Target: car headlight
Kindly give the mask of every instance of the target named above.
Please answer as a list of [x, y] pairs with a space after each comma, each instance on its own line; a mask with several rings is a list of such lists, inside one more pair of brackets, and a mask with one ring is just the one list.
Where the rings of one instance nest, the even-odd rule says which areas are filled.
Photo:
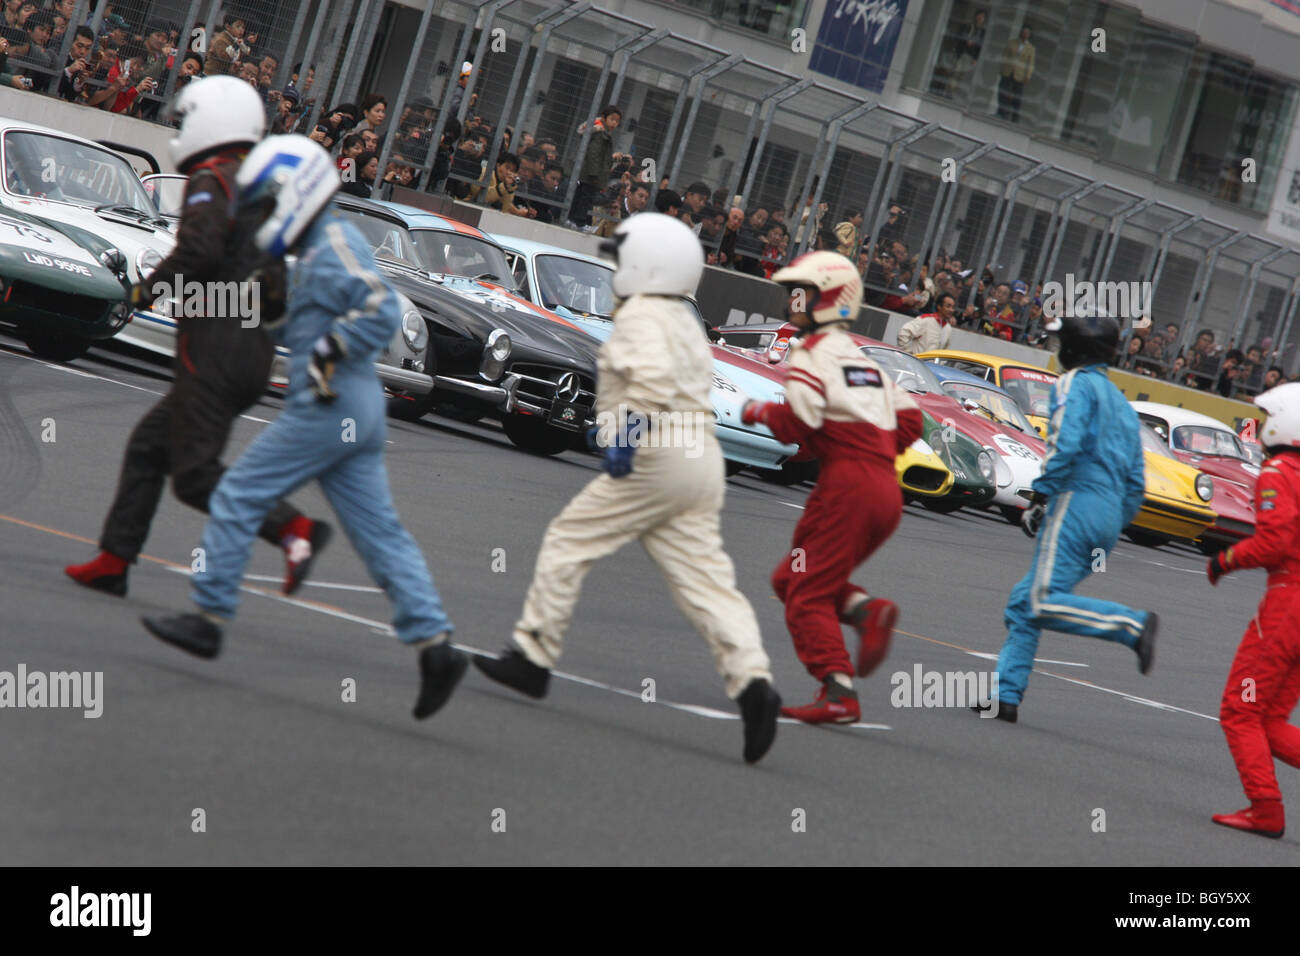
[[1203, 474], [1199, 474], [1195, 481], [1195, 488], [1196, 492], [1201, 499], [1208, 502], [1212, 499], [1214, 492], [1214, 485], [1213, 480], [1209, 475]]
[[154, 249], [146, 247], [141, 249], [137, 254], [135, 261], [136, 272], [141, 280], [147, 279], [163, 261], [163, 256]]
[[508, 335], [504, 330], [494, 329], [489, 335], [483, 350], [483, 355], [480, 367], [480, 376], [490, 382], [497, 381], [503, 374], [506, 362], [511, 354], [512, 344]]
[[402, 330], [404, 339], [410, 348], [417, 352], [422, 352], [428, 343], [428, 333], [427, 326], [420, 312], [414, 308], [404, 311], [402, 318]]
[[982, 450], [978, 453], [977, 462], [980, 473], [986, 481], [993, 482], [996, 473], [996, 469], [993, 457], [987, 450]]

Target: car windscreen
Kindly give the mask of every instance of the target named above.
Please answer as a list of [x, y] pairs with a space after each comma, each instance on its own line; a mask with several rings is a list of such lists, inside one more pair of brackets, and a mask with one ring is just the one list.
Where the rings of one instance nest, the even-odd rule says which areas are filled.
[[1032, 436], [1036, 431], [1015, 402], [1007, 395], [992, 389], [964, 382], [946, 381], [943, 385], [943, 391], [960, 402], [968, 399], [972, 400], [990, 417], [995, 421], [1009, 425]]
[[143, 186], [160, 214], [172, 218], [179, 218], [181, 214], [183, 198], [188, 181], [186, 177], [154, 176], [143, 182]]
[[420, 270], [422, 265], [411, 233], [402, 224], [390, 219], [349, 208], [336, 206], [338, 213], [357, 229], [370, 246], [377, 260], [394, 262]]
[[151, 218], [157, 214], [152, 202], [132, 167], [120, 155], [94, 145], [30, 131], [11, 130], [4, 133], [4, 186], [11, 194], [79, 205], [93, 208], [107, 205], [120, 206]]
[[1140, 427], [1141, 442], [1144, 450], [1154, 453], [1162, 457], [1177, 460], [1161, 437], [1154, 431], [1152, 427], [1144, 422]]
[[418, 256], [423, 268], [434, 273], [467, 277], [472, 279], [481, 278], [513, 291], [515, 287], [512, 271], [502, 249], [484, 240], [459, 233], [433, 229], [414, 229], [409, 233], [413, 236]]
[[1235, 458], [1250, 463], [1250, 457], [1235, 434], [1229, 430], [1200, 425], [1185, 425], [1174, 428], [1172, 439], [1172, 446], [1174, 450], [1199, 455]]
[[1027, 414], [1045, 418], [1050, 417], [1051, 411], [1051, 398], [1056, 376], [1046, 372], [1014, 367], [1004, 367], [1000, 374], [1002, 388], [1012, 396], [1021, 410]]
[[869, 346], [862, 346], [861, 351], [875, 362], [900, 386], [911, 392], [926, 394], [932, 393], [943, 394], [943, 388], [935, 373], [922, 361], [907, 353], [893, 349]]
[[611, 316], [614, 309], [614, 296], [612, 290], [613, 269], [603, 266], [564, 256], [546, 254], [536, 256], [535, 267], [540, 304], [549, 309], [561, 306], [579, 314], [603, 317]]

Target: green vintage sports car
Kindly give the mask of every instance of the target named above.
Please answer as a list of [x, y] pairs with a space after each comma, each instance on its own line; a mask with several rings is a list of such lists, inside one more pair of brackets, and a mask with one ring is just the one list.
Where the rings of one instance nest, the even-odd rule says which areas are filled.
[[991, 455], [974, 440], [950, 425], [946, 426], [924, 410], [922, 438], [953, 473], [954, 481], [949, 493], [941, 497], [919, 497], [915, 498], [927, 509], [942, 513], [952, 513], [965, 506], [979, 508], [989, 503], [995, 495], [995, 463]]
[[76, 226], [61, 224], [18, 210], [0, 209], [0, 323], [10, 326], [38, 357], [65, 362], [82, 354], [92, 341], [109, 338], [122, 328], [131, 313], [124, 299], [129, 288], [125, 259], [119, 251], [100, 238]]

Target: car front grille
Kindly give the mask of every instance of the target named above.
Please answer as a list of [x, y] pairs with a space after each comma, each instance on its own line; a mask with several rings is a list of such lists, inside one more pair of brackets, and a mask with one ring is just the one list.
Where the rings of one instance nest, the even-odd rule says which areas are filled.
[[[509, 367], [507, 373], [518, 378], [519, 382], [516, 391], [516, 396], [520, 400], [548, 411], [554, 403], [559, 380], [572, 370], [568, 368], [527, 363], [519, 363]], [[572, 404], [585, 408], [593, 407], [595, 400], [595, 381], [588, 376], [575, 372], [578, 376], [580, 389]]]
[[16, 281], [11, 284], [9, 293], [3, 304], [6, 309], [41, 311], [69, 317], [82, 322], [95, 323], [104, 317], [111, 303], [103, 299], [58, 291], [22, 281]]

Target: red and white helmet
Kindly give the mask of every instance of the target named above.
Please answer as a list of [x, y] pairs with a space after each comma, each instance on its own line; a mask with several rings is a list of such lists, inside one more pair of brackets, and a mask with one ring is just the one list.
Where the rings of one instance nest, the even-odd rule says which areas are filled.
[[800, 256], [772, 276], [773, 280], [786, 286], [811, 288], [815, 293], [805, 309], [817, 326], [852, 322], [857, 316], [862, 305], [863, 289], [861, 277], [852, 262], [844, 256], [831, 251], [813, 251]]
[[1254, 404], [1267, 413], [1268, 417], [1259, 434], [1259, 442], [1267, 448], [1279, 446], [1300, 447], [1300, 383], [1284, 383], [1262, 393], [1255, 398]]

